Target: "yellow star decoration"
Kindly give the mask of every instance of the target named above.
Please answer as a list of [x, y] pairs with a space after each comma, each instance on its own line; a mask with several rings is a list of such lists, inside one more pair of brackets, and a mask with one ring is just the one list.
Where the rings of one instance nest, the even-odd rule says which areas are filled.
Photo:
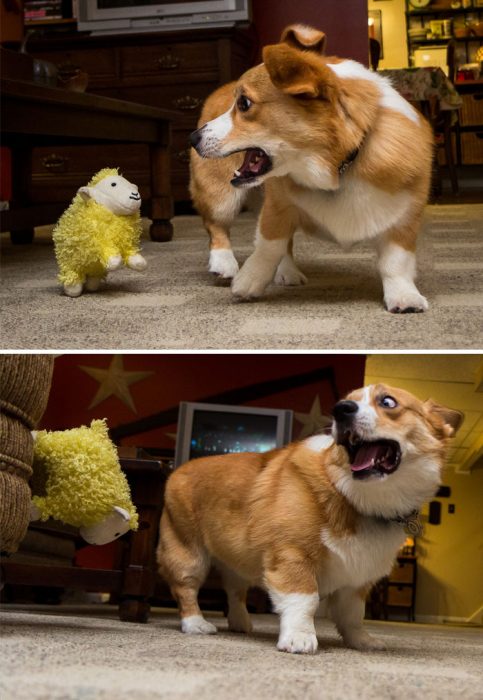
[[99, 382], [99, 387], [89, 407], [90, 410], [112, 395], [119, 399], [135, 413], [137, 413], [135, 405], [130, 392], [129, 386], [134, 383], [138, 382], [155, 373], [151, 371], [124, 371], [123, 360], [121, 355], [114, 355], [108, 369], [103, 369], [84, 366], [79, 366], [80, 369]]
[[298, 439], [302, 439], [321, 432], [321, 431], [332, 423], [332, 419], [328, 416], [322, 414], [321, 412], [319, 396], [317, 394], [314, 399], [309, 414], [295, 412], [295, 419], [303, 425]]

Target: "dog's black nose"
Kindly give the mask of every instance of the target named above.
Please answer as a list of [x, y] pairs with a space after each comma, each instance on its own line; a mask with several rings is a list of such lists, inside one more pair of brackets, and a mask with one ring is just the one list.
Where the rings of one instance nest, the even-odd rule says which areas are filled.
[[356, 402], [349, 400], [342, 400], [337, 403], [333, 409], [332, 414], [336, 421], [346, 421], [350, 419], [358, 410], [358, 406]]
[[192, 146], [192, 147], [196, 148], [200, 142], [202, 137], [200, 132], [202, 131], [199, 129], [190, 134], [189, 139]]

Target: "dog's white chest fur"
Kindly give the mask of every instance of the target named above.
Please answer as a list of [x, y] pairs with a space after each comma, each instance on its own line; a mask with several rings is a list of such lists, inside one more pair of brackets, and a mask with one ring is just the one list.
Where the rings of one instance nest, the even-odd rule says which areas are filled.
[[347, 586], [358, 588], [376, 581], [389, 573], [398, 550], [404, 541], [406, 535], [400, 526], [381, 524], [370, 522], [363, 524], [355, 534], [347, 536], [335, 537], [328, 528], [323, 528], [321, 532], [321, 542], [327, 549], [328, 555], [323, 557], [321, 567], [318, 573], [319, 595], [324, 596], [339, 588]]
[[297, 193], [294, 203], [303, 210], [323, 231], [330, 233], [341, 245], [350, 244], [376, 237], [396, 225], [402, 223], [409, 212], [412, 198], [410, 193], [403, 191], [393, 194], [386, 192], [359, 178], [351, 177], [336, 191], [313, 190], [309, 189]]

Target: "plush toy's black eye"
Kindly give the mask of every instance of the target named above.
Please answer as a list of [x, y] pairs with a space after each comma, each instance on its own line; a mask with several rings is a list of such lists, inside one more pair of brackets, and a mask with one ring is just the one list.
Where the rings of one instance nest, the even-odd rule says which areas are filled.
[[397, 407], [398, 405], [397, 401], [392, 397], [387, 395], [382, 397], [379, 401], [379, 403], [382, 407], [392, 409]]
[[116, 187], [117, 185], [117, 183], [116, 182], [112, 182], [111, 185], [111, 187]]
[[246, 112], [251, 106], [252, 102], [244, 95], [240, 95], [237, 100], [237, 107], [240, 112]]

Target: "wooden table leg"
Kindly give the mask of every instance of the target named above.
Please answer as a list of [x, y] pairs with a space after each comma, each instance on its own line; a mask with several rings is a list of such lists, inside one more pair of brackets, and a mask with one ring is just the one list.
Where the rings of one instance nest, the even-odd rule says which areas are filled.
[[[32, 149], [27, 145], [16, 145], [12, 150], [12, 193], [11, 212], [14, 213], [16, 209], [23, 209], [28, 206], [29, 196], [29, 190], [32, 168]], [[25, 222], [20, 228], [11, 228], [10, 232], [11, 242], [16, 245], [31, 244], [34, 238], [34, 222], [32, 218], [32, 225], [25, 226]]]
[[173, 235], [173, 227], [171, 221], [173, 214], [173, 203], [171, 189], [170, 156], [169, 152], [170, 136], [170, 126], [167, 122], [160, 126], [160, 138], [159, 143], [150, 146], [151, 189], [150, 216], [152, 220], [150, 231], [151, 240], [162, 242], [171, 240]]

